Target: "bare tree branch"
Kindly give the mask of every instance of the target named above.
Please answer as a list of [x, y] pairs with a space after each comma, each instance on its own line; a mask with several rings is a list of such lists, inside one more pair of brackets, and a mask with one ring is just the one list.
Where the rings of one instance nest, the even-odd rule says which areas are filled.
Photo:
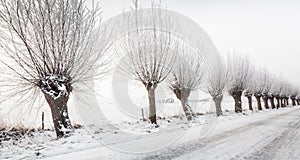
[[[74, 84], [93, 79], [93, 74], [96, 73], [100, 76], [106, 73], [104, 54], [107, 49], [108, 44], [103, 37], [107, 37], [103, 31], [106, 28], [98, 27], [101, 21], [101, 12], [98, 4], [92, 8], [86, 8], [84, 0], [73, 1], [71, 0], [43, 0], [39, 1], [29, 0], [0, 0], [0, 18], [1, 31], [0, 44], [4, 57], [0, 62], [11, 72], [5, 72], [2, 83], [0, 87], [1, 93], [10, 87], [4, 83], [20, 85], [19, 89], [10, 89], [11, 93], [20, 94], [25, 97], [33, 93], [29, 91], [38, 88], [43, 92], [45, 97], [51, 108], [56, 131], [59, 137], [64, 135], [62, 128], [71, 128], [68, 116], [62, 117], [62, 114], [67, 114], [67, 103], [69, 96], [73, 89]], [[64, 110], [58, 111], [56, 107], [64, 108]], [[25, 89], [29, 92], [19, 92]], [[8, 96], [3, 96], [4, 101]]]

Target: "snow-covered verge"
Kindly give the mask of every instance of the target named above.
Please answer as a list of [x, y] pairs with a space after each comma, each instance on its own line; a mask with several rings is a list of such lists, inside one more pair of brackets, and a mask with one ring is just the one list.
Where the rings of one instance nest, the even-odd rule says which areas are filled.
[[[293, 112], [300, 109], [300, 107], [290, 107], [277, 110], [266, 110], [259, 112], [252, 112], [241, 114], [237, 114], [227, 113], [216, 120], [212, 115], [197, 116], [192, 122], [188, 122], [184, 119], [179, 117], [162, 118], [157, 121], [161, 126], [157, 128], [147, 122], [141, 121], [132, 122], [124, 121], [120, 123], [114, 124], [115, 128], [110, 126], [101, 126], [97, 132], [92, 133], [85, 129], [76, 129], [74, 133], [69, 137], [56, 140], [54, 131], [40, 131], [34, 132], [29, 136], [17, 140], [13, 139], [6, 141], [2, 141], [0, 147], [0, 159], [37, 159], [41, 158], [52, 159], [59, 159], [63, 158], [72, 159], [129, 159], [142, 157], [146, 154], [133, 154], [121, 152], [122, 151], [115, 149], [125, 145], [128, 149], [133, 148], [147, 148], [147, 146], [154, 145], [155, 141], [152, 140], [162, 139], [178, 132], [184, 133], [175, 141], [168, 145], [164, 146], [158, 151], [153, 152], [164, 152], [164, 147], [166, 148], [194, 141], [202, 140], [204, 141], [212, 137], [257, 122], [261, 122], [277, 115]], [[123, 133], [132, 132], [150, 136], [136, 136], [133, 140], [129, 137], [124, 139]], [[211, 132], [203, 132], [207, 126], [209, 130]], [[102, 144], [103, 141], [112, 143]], [[115, 140], [110, 141], [111, 137]], [[109, 135], [116, 135], [112, 137]], [[243, 141], [242, 136], [240, 140]]]

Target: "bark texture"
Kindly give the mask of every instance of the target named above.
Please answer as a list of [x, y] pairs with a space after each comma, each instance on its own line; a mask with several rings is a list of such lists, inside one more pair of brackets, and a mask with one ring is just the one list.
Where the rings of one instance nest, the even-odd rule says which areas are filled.
[[285, 100], [286, 106], [289, 106], [289, 97], [285, 97]]
[[276, 98], [274, 96], [270, 96], [269, 99], [271, 104], [271, 108], [274, 109], [276, 108], [274, 100]]
[[252, 94], [250, 94], [246, 95], [246, 96], [248, 100], [248, 102], [249, 110], [253, 111], [252, 100]]
[[73, 129], [69, 116], [68, 112], [67, 103], [69, 99], [69, 96], [72, 91], [72, 87], [70, 82], [70, 78], [64, 76], [59, 74], [50, 74], [42, 78], [38, 84], [38, 85], [41, 89], [41, 90], [44, 94], [46, 100], [49, 105], [51, 110], [54, 127], [57, 137], [60, 138], [68, 135]]
[[257, 101], [257, 106], [258, 110], [262, 110], [261, 101], [261, 95], [254, 95]]
[[285, 103], [283, 98], [280, 98], [280, 101], [281, 107], [286, 107]]
[[292, 102], [292, 106], [296, 106], [297, 105], [296, 102], [296, 97], [291, 97]]
[[241, 113], [242, 111], [242, 102], [241, 98], [242, 94], [242, 91], [238, 91], [233, 94], [232, 95], [233, 98], [235, 102], [235, 112], [237, 113]]
[[279, 96], [276, 96], [277, 104], [276, 106], [278, 110], [281, 106], [282, 107], [281, 105], [280, 98]]
[[54, 128], [56, 132], [57, 137], [60, 138], [66, 136], [71, 132], [73, 128], [70, 121], [68, 113], [67, 104], [69, 97], [66, 95], [61, 96], [55, 99], [48, 94], [44, 94], [45, 98], [49, 105], [51, 110], [53, 122], [54, 124]]
[[173, 91], [178, 99], [181, 101], [181, 104], [183, 108], [184, 113], [188, 121], [192, 120], [193, 113], [191, 108], [188, 104], [188, 98], [190, 94], [190, 90], [188, 89], [174, 89]]
[[149, 119], [152, 124], [157, 124], [156, 117], [156, 110], [155, 95], [155, 90], [157, 86], [156, 84], [147, 83], [149, 84], [145, 85], [148, 93], [149, 105]]
[[269, 109], [270, 108], [268, 102], [268, 96], [267, 95], [263, 95], [262, 97], [264, 104], [265, 109]]
[[223, 98], [222, 94], [221, 96], [219, 95], [220, 96], [215, 96], [214, 95], [213, 100], [215, 104], [216, 110], [216, 114], [217, 116], [221, 116], [223, 113], [222, 112], [221, 103]]

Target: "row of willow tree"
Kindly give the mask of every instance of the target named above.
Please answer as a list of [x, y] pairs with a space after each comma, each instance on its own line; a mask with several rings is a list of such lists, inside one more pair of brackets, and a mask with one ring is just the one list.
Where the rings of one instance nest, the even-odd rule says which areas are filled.
[[[248, 101], [249, 110], [253, 111], [252, 97], [256, 97], [257, 106], [258, 111], [263, 109], [261, 102], [263, 100], [265, 109], [273, 109], [288, 106], [291, 100], [293, 106], [300, 105], [300, 92], [299, 87], [286, 80], [282, 77], [276, 76], [264, 68], [259, 68], [251, 65], [249, 58], [245, 56], [236, 56], [234, 57], [229, 57], [227, 65], [227, 82], [226, 89], [233, 98], [235, 102], [235, 112], [237, 113], [242, 112], [242, 96], [247, 97]], [[218, 116], [222, 113], [217, 113]]]
[[[258, 108], [262, 109], [260, 99], [264, 100], [265, 108], [269, 108], [268, 99], [271, 103], [271, 108], [288, 106], [288, 98], [292, 99], [293, 104], [299, 103], [298, 90], [288, 83], [273, 76], [265, 71], [254, 70], [247, 58], [238, 56], [228, 58], [228, 63], [218, 64], [210, 71], [201, 55], [201, 51], [192, 46], [181, 37], [169, 31], [175, 26], [171, 16], [158, 4], [153, 3], [151, 8], [144, 12], [140, 8], [137, 0], [135, 0], [131, 12], [124, 13], [122, 26], [131, 29], [116, 40], [111, 40], [111, 34], [115, 31], [106, 32], [105, 26], [101, 28], [101, 11], [99, 5], [93, 5], [87, 8], [85, 0], [0, 0], [0, 21], [1, 71], [0, 82], [1, 102], [10, 100], [17, 105], [23, 106], [29, 101], [33, 103], [39, 97], [43, 97], [50, 106], [54, 127], [58, 138], [69, 134], [73, 129], [68, 113], [67, 104], [71, 93], [83, 93], [78, 86], [87, 85], [96, 77], [101, 77], [110, 72], [107, 57], [119, 60], [119, 69], [128, 77], [142, 82], [148, 92], [149, 102], [149, 121], [156, 124], [155, 88], [163, 81], [168, 83], [170, 88], [181, 102], [188, 121], [192, 119], [192, 111], [188, 104], [188, 98], [191, 91], [196, 90], [204, 86], [205, 90], [211, 95], [216, 105], [216, 112], [218, 116], [222, 114], [221, 103], [225, 89], [232, 95], [235, 101], [235, 112], [242, 112], [242, 106], [241, 98], [243, 94], [248, 97], [250, 110], [252, 110], [252, 94], [257, 98]], [[113, 51], [115, 56], [107, 56], [108, 51]], [[277, 101], [276, 107], [274, 101], [275, 97]]]

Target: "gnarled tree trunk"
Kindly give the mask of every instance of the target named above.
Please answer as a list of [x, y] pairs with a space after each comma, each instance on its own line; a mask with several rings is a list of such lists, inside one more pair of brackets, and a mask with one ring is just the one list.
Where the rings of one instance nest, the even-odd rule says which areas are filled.
[[281, 106], [282, 107], [281, 105], [280, 98], [279, 96], [276, 96], [277, 104], [276, 106], [278, 110]]
[[235, 112], [237, 113], [241, 113], [242, 111], [242, 102], [241, 98], [242, 94], [242, 91], [239, 91], [235, 92], [232, 96], [235, 102]]
[[296, 106], [296, 97], [291, 97], [292, 102], [292, 106]]
[[275, 98], [272, 94], [269, 98], [271, 104], [271, 108], [274, 109], [276, 108], [274, 100]]
[[248, 102], [249, 110], [253, 111], [252, 102], [252, 94], [250, 94], [246, 95], [246, 96], [248, 100]]
[[285, 99], [284, 98], [280, 98], [281, 102], [281, 106], [284, 107], [286, 107]]
[[265, 109], [269, 109], [270, 108], [268, 102], [268, 96], [267, 95], [263, 95], [262, 98], [264, 102], [264, 105]]
[[48, 93], [44, 94], [44, 95], [50, 107], [52, 115], [53, 122], [54, 124], [54, 128], [56, 132], [57, 137], [60, 138], [64, 136], [65, 136], [71, 132], [73, 128], [70, 121], [68, 113], [67, 104], [69, 98], [68, 95], [61, 95], [60, 97], [56, 98], [51, 97]]
[[193, 113], [191, 108], [188, 104], [188, 98], [190, 94], [190, 90], [188, 89], [173, 89], [173, 91], [178, 99], [180, 100], [183, 108], [184, 113], [188, 121], [192, 120], [192, 117]]
[[72, 91], [72, 87], [69, 78], [62, 75], [50, 74], [42, 78], [38, 84], [44, 94], [46, 100], [50, 107], [55, 130], [57, 137], [60, 138], [66, 136], [73, 130], [70, 119], [68, 114], [67, 103], [69, 99], [69, 96]]
[[285, 97], [285, 100], [286, 106], [289, 106], [289, 98], [287, 97]]
[[149, 105], [149, 119], [152, 124], [157, 124], [156, 117], [156, 110], [155, 95], [155, 90], [157, 86], [157, 84], [153, 84], [149, 83], [145, 85], [146, 88], [148, 93]]
[[217, 116], [221, 116], [223, 113], [222, 114], [221, 104], [223, 97], [223, 95], [218, 95], [216, 96], [215, 97], [214, 95], [213, 100], [215, 104], [216, 110], [216, 114]]
[[256, 99], [257, 103], [258, 110], [262, 110], [261, 101], [261, 95], [254, 95]]
[[286, 107], [285, 103], [283, 98], [280, 98], [280, 101], [281, 107]]

